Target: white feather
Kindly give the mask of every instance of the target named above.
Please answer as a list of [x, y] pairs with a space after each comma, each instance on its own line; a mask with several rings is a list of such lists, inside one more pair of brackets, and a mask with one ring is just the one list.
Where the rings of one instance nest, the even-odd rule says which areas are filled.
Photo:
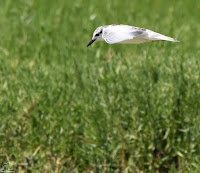
[[118, 43], [125, 44], [135, 44], [153, 41], [161, 41], [163, 40], [175, 42], [179, 42], [179, 41], [169, 37], [163, 35], [150, 30], [136, 27], [132, 26], [124, 25], [108, 25], [110, 26], [105, 26], [104, 30], [103, 28], [103, 33], [102, 37], [107, 43], [112, 44]]
[[87, 46], [89, 46], [95, 42], [96, 41], [103, 41], [103, 40], [109, 44], [114, 44], [118, 43], [123, 44], [137, 44], [146, 42], [157, 41], [161, 41], [163, 40], [175, 42], [179, 42], [179, 41], [172, 38], [147, 29], [136, 27], [127, 25], [123, 25], [122, 24], [118, 25], [111, 25], [101, 26], [96, 29], [93, 34], [93, 38], [92, 39]]
[[[109, 25], [109, 26], [104, 28], [102, 37], [106, 42], [110, 44], [121, 43], [138, 43], [139, 40], [137, 39], [134, 38], [137, 37], [145, 34], [142, 30], [138, 31], [140, 30], [135, 29], [131, 26], [125, 25]], [[133, 40], [134, 39], [134, 42]]]

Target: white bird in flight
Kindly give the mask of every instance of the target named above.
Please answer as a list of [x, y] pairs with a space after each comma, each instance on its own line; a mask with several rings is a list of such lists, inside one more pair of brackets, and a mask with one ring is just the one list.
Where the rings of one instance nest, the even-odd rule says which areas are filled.
[[96, 41], [103, 41], [103, 40], [109, 44], [114, 44], [118, 43], [123, 44], [138, 44], [146, 42], [157, 41], [161, 41], [166, 40], [164, 41], [181, 42], [172, 38], [168, 37], [153, 31], [146, 29], [132, 26], [119, 24], [120, 25], [113, 24], [111, 25], [107, 25], [98, 27], [94, 32], [93, 35], [92, 39], [87, 46], [88, 47], [89, 46]]

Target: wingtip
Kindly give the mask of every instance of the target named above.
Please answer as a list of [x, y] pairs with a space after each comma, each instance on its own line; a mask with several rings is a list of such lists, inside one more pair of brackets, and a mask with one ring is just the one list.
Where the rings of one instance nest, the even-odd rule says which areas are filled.
[[174, 42], [181, 42], [178, 40], [174, 39]]

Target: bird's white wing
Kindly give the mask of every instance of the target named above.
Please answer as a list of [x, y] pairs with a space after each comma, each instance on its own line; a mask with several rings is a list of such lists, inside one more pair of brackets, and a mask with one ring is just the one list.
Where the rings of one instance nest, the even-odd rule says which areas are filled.
[[114, 26], [108, 27], [104, 29], [103, 34], [102, 36], [105, 41], [109, 44], [113, 44], [123, 42], [130, 40], [131, 40], [136, 37], [140, 35], [144, 35], [145, 33], [145, 31], [134, 29], [133, 27], [129, 26], [117, 25], [119, 26]]

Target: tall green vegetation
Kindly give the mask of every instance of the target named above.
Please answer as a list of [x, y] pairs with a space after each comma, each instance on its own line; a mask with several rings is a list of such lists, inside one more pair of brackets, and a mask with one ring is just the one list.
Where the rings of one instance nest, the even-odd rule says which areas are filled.
[[[124, 1], [116, 0], [109, 1], [57, 0], [44, 0], [40, 1], [28, 0], [6, 0], [0, 2], [0, 121], [0, 164], [7, 163], [15, 170], [21, 172], [83, 172], [200, 172], [200, 56], [200, 23], [200, 6], [198, 0], [168, 1], [157, 1], [143, 0]], [[103, 42], [94, 43], [90, 48], [86, 47], [96, 27], [112, 23], [133, 25], [153, 30], [182, 41], [180, 43], [164, 42], [155, 42], [136, 45], [109, 45]]]

